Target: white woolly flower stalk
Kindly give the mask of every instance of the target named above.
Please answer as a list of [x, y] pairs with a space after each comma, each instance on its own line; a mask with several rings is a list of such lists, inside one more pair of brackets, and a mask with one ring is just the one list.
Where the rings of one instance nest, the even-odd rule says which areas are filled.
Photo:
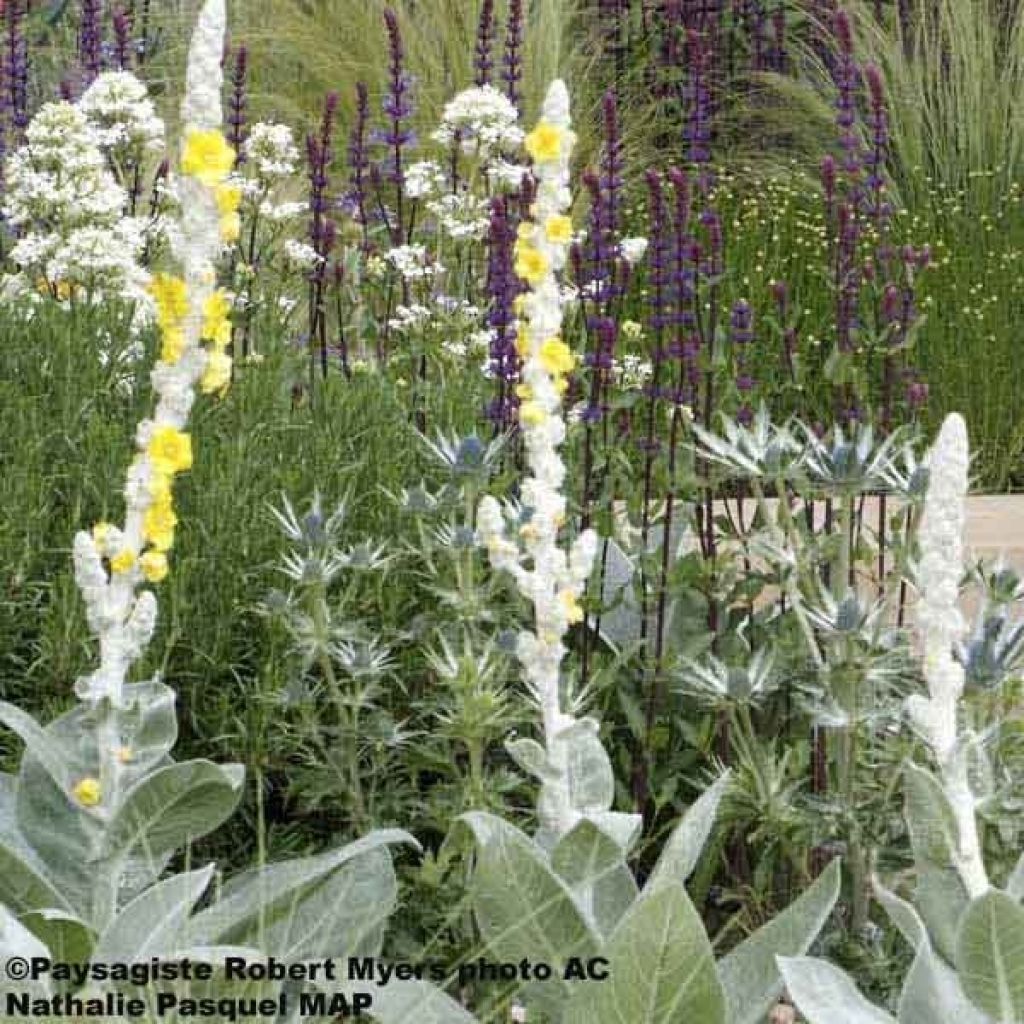
[[580, 599], [592, 570], [597, 543], [593, 530], [584, 531], [566, 552], [559, 544], [559, 532], [566, 518], [566, 499], [562, 492], [566, 469], [558, 451], [567, 433], [561, 409], [566, 375], [574, 366], [574, 357], [559, 336], [562, 319], [558, 273], [564, 268], [571, 239], [571, 223], [565, 212], [570, 204], [569, 160], [574, 138], [570, 129], [569, 100], [565, 84], [556, 80], [547, 93], [540, 123], [524, 142], [534, 161], [538, 187], [530, 221], [521, 226], [516, 251], [516, 273], [531, 286], [521, 304], [523, 318], [517, 346], [523, 360], [519, 418], [527, 456], [528, 474], [521, 487], [522, 514], [515, 518], [488, 495], [480, 502], [478, 529], [495, 568], [508, 570], [534, 608], [534, 630], [520, 632], [516, 649], [528, 687], [541, 708], [547, 759], [557, 777], [540, 809], [542, 826], [562, 836], [580, 817], [571, 806], [568, 782], [567, 745], [555, 740], [577, 721], [561, 707], [560, 667], [567, 650], [562, 642], [571, 625], [584, 619]]
[[[152, 283], [163, 334], [161, 357], [151, 374], [157, 401], [152, 417], [141, 422], [136, 435], [138, 451], [127, 473], [125, 522], [121, 528], [106, 523], [76, 534], [74, 545], [75, 576], [84, 598], [89, 626], [99, 640], [100, 664], [96, 670], [76, 683], [76, 695], [93, 703], [109, 702], [100, 722], [101, 779], [96, 811], [100, 816], [116, 797], [120, 740], [115, 710], [123, 706], [126, 675], [151, 639], [158, 605], [152, 591], [139, 589], [145, 582], [158, 583], [165, 575], [176, 522], [171, 493], [175, 475], [190, 468], [192, 460], [191, 438], [184, 430], [194, 398], [195, 386], [204, 382], [216, 362], [225, 333], [230, 337], [226, 297], [215, 291], [214, 260], [221, 250], [221, 217], [217, 189], [230, 172], [234, 157], [220, 132], [221, 59], [225, 27], [225, 0], [206, 0], [190, 49], [184, 113], [186, 140], [182, 163], [182, 222], [179, 249], [184, 279], [159, 274]], [[207, 352], [200, 343], [205, 340], [213, 347]]]
[[913, 695], [907, 702], [907, 713], [930, 747], [939, 769], [942, 784], [955, 816], [959, 834], [957, 869], [972, 899], [990, 888], [981, 853], [975, 814], [975, 803], [969, 780], [969, 737], [958, 738], [957, 707], [964, 688], [964, 668], [953, 655], [955, 643], [963, 637], [966, 627], [958, 606], [959, 585], [963, 569], [963, 536], [966, 515], [965, 505], [968, 488], [969, 450], [966, 423], [958, 413], [946, 417], [929, 458], [930, 479], [918, 535], [919, 546], [917, 628], [923, 650], [923, 672], [929, 696]]

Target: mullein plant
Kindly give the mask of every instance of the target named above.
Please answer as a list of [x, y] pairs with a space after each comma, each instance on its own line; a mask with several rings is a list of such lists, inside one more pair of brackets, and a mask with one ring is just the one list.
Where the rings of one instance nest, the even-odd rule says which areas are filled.
[[[74, 540], [75, 575], [85, 602], [88, 623], [99, 644], [100, 664], [74, 686], [81, 705], [45, 730], [15, 708], [3, 705], [3, 720], [25, 740], [27, 749], [20, 781], [21, 826], [40, 857], [38, 870], [62, 883], [52, 895], [54, 907], [70, 906], [97, 932], [111, 923], [124, 896], [124, 879], [145, 829], [136, 836], [126, 828], [138, 816], [147, 792], [181, 796], [195, 788], [207, 788], [211, 797], [209, 821], [171, 814], [170, 846], [154, 843], [146, 883], [157, 877], [170, 851], [189, 833], [197, 836], [220, 822], [235, 806], [243, 779], [237, 765], [221, 769], [205, 761], [168, 767], [164, 760], [174, 735], [171, 691], [158, 681], [130, 684], [126, 678], [149, 644], [156, 623], [157, 600], [147, 583], [157, 583], [166, 576], [176, 520], [171, 503], [172, 480], [192, 464], [191, 438], [183, 429], [192, 403], [194, 385], [203, 372], [205, 355], [199, 347], [202, 302], [210, 292], [213, 253], [219, 251], [218, 219], [207, 184], [187, 178], [194, 213], [183, 226], [183, 253], [187, 277], [195, 289], [191, 309], [183, 300], [181, 337], [176, 360], [159, 362], [153, 374], [158, 403], [152, 418], [141, 423], [137, 437], [140, 450], [128, 474], [126, 520], [122, 529], [103, 522]], [[223, 32], [223, 4], [213, 0], [205, 7], [190, 53], [186, 118], [194, 145], [195, 133], [218, 137], [219, 100], [212, 100], [204, 79], [217, 79], [218, 44]], [[25, 783], [37, 777], [54, 816], [49, 837], [37, 832], [43, 821], [30, 813]], [[227, 145], [220, 173], [226, 174], [230, 167]], [[77, 847], [82, 855], [76, 862], [67, 855]]]
[[567, 553], [559, 547], [559, 534], [566, 522], [567, 500], [562, 492], [566, 471], [558, 449], [566, 437], [561, 401], [576, 358], [560, 336], [564, 308], [557, 275], [566, 264], [572, 225], [566, 213], [570, 203], [569, 164], [574, 136], [570, 127], [568, 92], [559, 80], [547, 92], [540, 122], [524, 141], [533, 160], [537, 186], [531, 220], [521, 225], [516, 250], [516, 273], [530, 286], [521, 305], [523, 316], [518, 345], [523, 360], [519, 418], [529, 474], [521, 485], [519, 509], [503, 508], [489, 495], [479, 503], [478, 530], [495, 568], [511, 572], [522, 594], [534, 604], [535, 630], [520, 633], [516, 647], [528, 690], [542, 712], [544, 749], [529, 741], [518, 741], [510, 749], [519, 754], [520, 763], [536, 773], [541, 763], [543, 786], [539, 812], [544, 842], [551, 846], [580, 820], [581, 810], [573, 805], [572, 764], [574, 748], [590, 746], [603, 754], [593, 720], [579, 720], [564, 706], [560, 667], [566, 651], [563, 641], [571, 626], [583, 620], [581, 596], [593, 567], [597, 538], [593, 530], [582, 531]]
[[780, 945], [806, 949], [828, 916], [837, 895], [838, 865], [831, 869], [780, 919], [741, 945], [716, 966], [708, 937], [683, 885], [697, 861], [728, 782], [725, 776], [709, 788], [671, 836], [642, 891], [624, 861], [638, 835], [640, 815], [613, 812], [613, 772], [593, 719], [576, 717], [577, 701], [563, 702], [561, 671], [568, 629], [582, 620], [581, 594], [593, 567], [597, 539], [592, 530], [581, 533], [566, 552], [558, 542], [566, 518], [565, 469], [558, 451], [566, 433], [560, 405], [575, 358], [560, 337], [563, 307], [557, 276], [566, 263], [569, 241], [564, 223], [570, 200], [568, 169], [572, 140], [565, 84], [556, 81], [547, 92], [539, 124], [526, 139], [537, 180], [536, 199], [517, 246], [517, 270], [530, 287], [522, 303], [522, 402], [519, 413], [528, 469], [517, 506], [502, 507], [491, 495], [481, 500], [477, 530], [495, 568], [509, 572], [533, 608], [534, 628], [520, 632], [516, 646], [527, 690], [540, 709], [544, 744], [523, 737], [506, 744], [516, 761], [540, 782], [537, 835], [533, 840], [497, 816], [477, 811], [463, 815], [453, 837], [472, 836], [476, 853], [469, 893], [489, 954], [513, 962], [525, 956], [555, 965], [602, 955], [610, 964], [607, 985], [573, 985], [569, 973], [518, 978], [518, 996], [545, 1019], [569, 1023], [621, 1021], [624, 1006], [631, 1022], [657, 1024], [694, 1019], [714, 1024], [753, 1024], [768, 1011], [782, 986], [772, 960]]
[[[240, 765], [219, 766], [205, 760], [174, 762], [169, 755], [177, 733], [173, 691], [158, 678], [130, 683], [129, 674], [145, 653], [158, 617], [154, 586], [166, 576], [176, 521], [171, 495], [173, 479], [192, 465], [191, 437], [185, 430], [196, 388], [219, 390], [223, 386], [224, 302], [215, 285], [215, 262], [224, 244], [217, 194], [235, 158], [220, 129], [220, 67], [226, 18], [224, 0], [206, 0], [189, 51], [184, 114], [185, 136], [180, 187], [184, 214], [178, 245], [184, 276], [164, 279], [157, 290], [163, 322], [163, 353], [152, 374], [158, 406], [137, 432], [139, 451], [127, 475], [125, 525], [101, 524], [74, 537], [74, 566], [89, 625], [99, 645], [99, 665], [74, 685], [80, 704], [45, 727], [13, 705], [0, 702], [0, 720], [23, 740], [25, 748], [17, 776], [4, 778], [5, 829], [0, 841], [0, 910], [5, 954], [53, 958], [74, 947], [76, 960], [105, 963], [193, 956], [209, 961], [205, 948], [230, 944], [282, 958], [378, 953], [381, 923], [395, 907], [396, 882], [387, 845], [412, 841], [402, 832], [377, 833], [325, 855], [259, 868], [234, 881], [233, 897], [192, 912], [213, 879], [214, 864], [161, 878], [173, 855], [221, 824], [239, 802], [244, 773]], [[33, 1012], [66, 1016], [103, 1013], [114, 990], [92, 982], [72, 993], [47, 980], [7, 980], [2, 981], [3, 995], [34, 997]], [[205, 994], [239, 996], [221, 978]], [[152, 1015], [156, 991], [148, 985], [137, 990]], [[361, 895], [356, 901], [338, 897], [357, 884]]]
[[794, 1002], [811, 1024], [826, 1024], [837, 1019], [892, 1024], [919, 1024], [944, 1018], [988, 1024], [1024, 1021], [1024, 988], [1012, 964], [1024, 936], [1024, 857], [1018, 863], [1002, 889], [993, 886], [984, 858], [979, 813], [989, 775], [986, 742], [965, 722], [965, 668], [954, 653], [966, 629], [959, 607], [969, 456], [966, 426], [958, 413], [946, 418], [929, 458], [930, 478], [918, 534], [919, 555], [916, 573], [918, 593], [917, 624], [926, 694], [915, 694], [906, 701], [907, 717], [933, 763], [928, 769], [909, 759], [904, 765], [905, 814], [915, 857], [916, 891], [910, 903], [875, 880], [876, 897], [915, 954], [896, 1004], [896, 1018], [867, 1001], [844, 972], [822, 961], [806, 958], [781, 959], [779, 964]]

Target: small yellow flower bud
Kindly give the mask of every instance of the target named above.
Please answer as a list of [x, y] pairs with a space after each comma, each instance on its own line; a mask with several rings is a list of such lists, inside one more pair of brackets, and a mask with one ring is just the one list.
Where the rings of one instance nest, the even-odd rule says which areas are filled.
[[110, 559], [110, 564], [113, 572], [121, 574], [129, 572], [136, 563], [136, 556], [134, 552], [127, 548], [121, 550]]
[[102, 794], [99, 780], [93, 777], [87, 777], [80, 780], [73, 788], [72, 792], [76, 800], [85, 807], [95, 807], [101, 802]]

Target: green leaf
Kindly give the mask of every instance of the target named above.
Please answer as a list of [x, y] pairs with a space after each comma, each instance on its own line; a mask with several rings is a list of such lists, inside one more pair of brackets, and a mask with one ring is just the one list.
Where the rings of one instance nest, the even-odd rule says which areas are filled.
[[522, 770], [533, 777], [540, 780], [553, 780], [558, 778], [557, 774], [548, 761], [546, 753], [541, 745], [537, 741], [527, 738], [521, 738], [506, 742], [505, 747], [508, 753]]
[[[455, 828], [467, 828], [475, 838], [477, 852], [470, 893], [476, 919], [490, 956], [501, 961], [517, 961], [525, 957], [532, 962], [544, 962], [554, 966], [573, 956], [588, 958], [597, 954], [598, 937], [573, 898], [570, 888], [551, 868], [543, 849], [517, 828], [486, 812], [470, 812], [459, 817]], [[571, 985], [557, 977], [532, 989], [537, 1001], [554, 1009], [571, 993]]]
[[991, 1024], [990, 1018], [978, 1010], [968, 1001], [955, 972], [937, 957], [927, 940], [918, 952], [905, 980], [899, 1003], [898, 1015], [900, 1024], [933, 1024], [937, 1021], [949, 1020], [961, 1024]]
[[53, 960], [71, 963], [83, 963], [88, 961], [92, 953], [94, 942], [94, 934], [85, 922], [72, 914], [60, 909], [46, 908], [21, 916], [21, 923], [33, 933], [49, 950]]
[[45, 729], [37, 723], [33, 717], [12, 704], [0, 700], [0, 721], [18, 735], [24, 743], [26, 748], [43, 768], [50, 777], [65, 793], [69, 793], [72, 783], [69, 775], [68, 760], [62, 745], [50, 730]]
[[106, 857], [119, 858], [135, 851], [152, 858], [177, 849], [215, 829], [233, 813], [241, 795], [244, 770], [238, 765], [220, 766], [204, 759], [172, 764], [151, 772], [125, 793], [105, 832], [103, 853]]
[[725, 1024], [725, 997], [715, 970], [712, 948], [701, 921], [681, 882], [667, 882], [647, 891], [629, 908], [602, 954], [609, 960], [607, 981], [579, 981], [564, 1015], [564, 1024], [695, 1024]]
[[639, 893], [631, 871], [624, 860], [621, 844], [609, 836], [592, 821], [585, 819], [575, 826], [557, 845], [551, 855], [551, 867], [570, 887], [577, 906], [589, 913], [599, 933], [603, 936], [608, 936]]
[[665, 845], [647, 883], [646, 888], [652, 888], [665, 882], [683, 883], [693, 871], [714, 824], [720, 802], [729, 785], [731, 775], [727, 769], [700, 797], [686, 812]]
[[194, 944], [252, 946], [288, 960], [329, 956], [375, 955], [380, 946], [383, 921], [393, 912], [398, 890], [387, 846], [399, 844], [419, 845], [409, 834], [399, 830], [379, 830], [343, 847], [314, 857], [300, 858], [269, 865], [243, 873], [227, 885], [218, 903], [194, 916], [190, 926]]
[[728, 1024], [760, 1024], [780, 994], [783, 987], [775, 959], [777, 955], [793, 956], [805, 953], [826, 922], [839, 895], [841, 876], [839, 859], [833, 859], [812, 886], [782, 912], [729, 953], [718, 965], [718, 973], [726, 995]]
[[132, 962], [181, 952], [190, 940], [188, 924], [193, 907], [206, 890], [214, 872], [214, 864], [202, 869], [172, 876], [150, 887], [128, 904], [109, 925], [98, 940], [95, 955], [96, 962]]
[[910, 946], [916, 951], [929, 942], [926, 926], [914, 906], [900, 897], [880, 883], [877, 878], [872, 878], [872, 886], [875, 896], [893, 923]]
[[924, 922], [913, 906], [883, 886], [875, 879], [873, 885], [877, 898], [894, 924], [915, 951], [915, 958], [905, 979], [898, 1010], [899, 1024], [930, 1024], [943, 1019], [955, 1020], [959, 1024], [990, 1024], [987, 1017], [977, 1011], [966, 998], [954, 971], [935, 954]]
[[905, 813], [917, 868], [917, 884], [914, 901], [936, 948], [947, 960], [952, 961], [955, 955], [956, 929], [968, 903], [968, 895], [954, 863], [959, 845], [959, 829], [952, 809], [941, 785], [932, 773], [908, 761], [904, 766]]
[[790, 997], [809, 1024], [898, 1024], [889, 1014], [870, 1003], [858, 992], [852, 980], [845, 972], [823, 960], [806, 957], [779, 957], [777, 963]]
[[31, 959], [37, 957], [51, 959], [51, 951], [4, 906], [0, 903], [0, 996], [9, 993], [30, 993], [34, 998], [47, 996], [53, 990], [48, 980], [17, 979], [12, 981], [8, 972], [8, 962], [13, 958]]
[[919, 865], [914, 896], [914, 903], [926, 925], [929, 936], [937, 951], [950, 963], [955, 961], [957, 932], [960, 922], [969, 904], [969, 897], [959, 873], [953, 868], [940, 868], [926, 863]]
[[1006, 889], [1008, 894], [1019, 902], [1024, 901], [1024, 853], [1022, 853], [1016, 865], [1007, 882]]
[[971, 1001], [999, 1024], [1020, 1024], [1024, 1019], [1024, 945], [1024, 909], [1005, 893], [993, 889], [972, 902], [962, 920], [957, 938], [956, 961], [961, 983]]
[[[372, 1018], [379, 1024], [478, 1024], [477, 1018], [437, 987], [425, 981], [402, 981], [392, 980], [387, 985], [373, 988]], [[365, 984], [362, 989], [358, 984], [346, 984], [337, 989], [348, 996], [360, 991], [366, 991]]]
[[946, 867], [954, 865], [959, 843], [959, 832], [953, 810], [940, 783], [931, 772], [908, 761], [904, 766], [905, 815], [909, 827], [912, 846], [916, 860], [925, 860], [939, 867]]
[[54, 882], [48, 877], [47, 868], [21, 834], [15, 818], [15, 781], [10, 775], [2, 775], [0, 780], [0, 905], [5, 905], [18, 914], [48, 907], [70, 909]]

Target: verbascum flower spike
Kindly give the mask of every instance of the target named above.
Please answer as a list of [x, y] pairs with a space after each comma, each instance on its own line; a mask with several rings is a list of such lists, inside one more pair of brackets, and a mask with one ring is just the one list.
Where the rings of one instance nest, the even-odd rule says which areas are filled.
[[562, 302], [558, 273], [566, 264], [570, 236], [562, 228], [570, 202], [569, 165], [574, 137], [570, 127], [569, 99], [565, 84], [556, 80], [549, 89], [538, 126], [524, 142], [533, 159], [537, 187], [530, 220], [521, 226], [516, 247], [517, 273], [531, 286], [521, 305], [523, 314], [518, 347], [522, 360], [519, 419], [527, 457], [528, 474], [521, 487], [522, 512], [519, 516], [506, 515], [492, 496], [482, 499], [477, 527], [495, 568], [509, 571], [534, 609], [533, 628], [518, 635], [517, 652], [527, 686], [542, 712], [546, 752], [554, 773], [540, 808], [541, 826], [555, 835], [564, 835], [580, 818], [570, 801], [566, 744], [556, 740], [577, 721], [563, 709], [560, 694], [560, 667], [566, 652], [563, 641], [570, 627], [583, 620], [581, 598], [592, 569], [598, 540], [592, 530], [584, 531], [566, 552], [559, 544], [559, 532], [566, 519], [566, 499], [562, 491], [566, 470], [558, 449], [567, 434], [561, 406], [567, 377], [576, 359], [561, 338]]
[[[143, 583], [159, 583], [168, 572], [167, 553], [173, 545], [177, 517], [173, 507], [172, 480], [192, 466], [193, 446], [186, 428], [197, 385], [216, 391], [226, 384], [226, 321], [229, 305], [224, 294], [215, 289], [215, 261], [221, 251], [221, 210], [216, 192], [233, 165], [233, 153], [221, 134], [222, 53], [225, 28], [225, 0], [206, 0], [190, 47], [183, 113], [185, 140], [181, 186], [182, 221], [176, 242], [176, 254], [182, 266], [182, 276], [156, 275], [150, 287], [163, 336], [161, 356], [151, 375], [157, 401], [152, 417], [141, 422], [136, 433], [137, 453], [128, 470], [125, 490], [126, 508], [124, 528], [101, 523], [91, 532], [79, 532], [74, 543], [75, 576], [86, 604], [87, 620], [100, 645], [100, 667], [75, 685], [78, 697], [96, 703], [107, 699], [114, 708], [121, 706], [126, 676], [151, 639], [158, 606], [153, 592], [139, 589]], [[106, 765], [101, 790], [104, 795], [116, 792], [116, 768]]]
[[915, 695], [907, 699], [907, 714], [930, 748], [939, 770], [940, 778], [956, 820], [960, 839], [956, 867], [972, 899], [990, 887], [981, 852], [975, 813], [975, 800], [970, 787], [970, 735], [959, 733], [957, 714], [965, 676], [963, 666], [955, 659], [954, 648], [967, 629], [958, 605], [960, 581], [963, 573], [963, 538], [968, 488], [969, 452], [966, 424], [958, 413], [947, 416], [929, 458], [929, 484], [918, 534], [920, 557], [917, 571], [918, 601], [916, 624], [923, 652], [923, 673], [929, 696]]

